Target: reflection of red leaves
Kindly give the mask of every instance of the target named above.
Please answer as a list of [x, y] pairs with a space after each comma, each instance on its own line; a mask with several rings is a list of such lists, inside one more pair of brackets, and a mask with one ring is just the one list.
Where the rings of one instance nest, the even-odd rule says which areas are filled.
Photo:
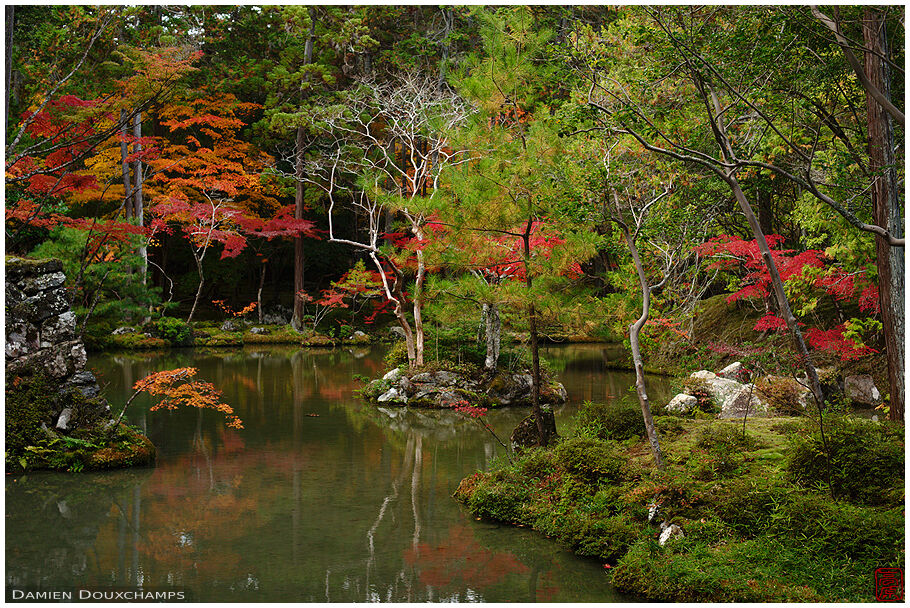
[[484, 589], [502, 581], [508, 574], [525, 574], [530, 570], [511, 554], [494, 552], [481, 546], [473, 537], [473, 531], [465, 526], [454, 526], [450, 528], [448, 538], [437, 545], [422, 543], [405, 551], [403, 556], [404, 562], [420, 570], [419, 579], [421, 583], [439, 589], [452, 585], [460, 587], [466, 585], [475, 589]]

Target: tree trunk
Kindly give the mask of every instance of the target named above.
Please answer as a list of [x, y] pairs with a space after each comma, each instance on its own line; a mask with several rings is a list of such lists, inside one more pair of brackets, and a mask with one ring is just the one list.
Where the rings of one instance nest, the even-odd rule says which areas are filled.
[[120, 114], [121, 128], [121, 141], [120, 145], [121, 157], [121, 165], [122, 179], [124, 187], [124, 201], [123, 206], [125, 219], [129, 220], [133, 216], [132, 212], [133, 206], [133, 196], [131, 184], [130, 169], [128, 160], [129, 151], [128, 151], [129, 119], [126, 110], [121, 110]]
[[198, 276], [199, 274], [199, 283], [191, 311], [187, 320], [187, 324], [191, 323], [199, 301], [200, 299], [204, 283], [204, 279], [202, 263], [198, 256], [194, 256], [196, 261]]
[[[641, 330], [648, 321], [650, 309], [650, 289], [635, 242], [627, 227], [620, 223], [620, 227], [629, 250], [637, 273], [642, 293], [642, 312], [640, 317], [630, 325], [630, 342], [636, 377], [636, 389], [649, 441], [656, 466], [660, 469], [665, 468], [657, 430], [655, 426], [644, 381], [643, 362], [640, 350], [639, 336]], [[618, 206], [617, 194], [613, 191], [614, 200]]]
[[[138, 220], [137, 224], [141, 227], [144, 225], [143, 200], [143, 176], [142, 161], [137, 157], [134, 164], [134, 201], [133, 216]], [[139, 140], [142, 136], [142, 123], [141, 112], [137, 111], [134, 116], [133, 127], [133, 135], [135, 139], [134, 148], [134, 153], [138, 155], [142, 152], [142, 146]], [[146, 281], [147, 267], [147, 250], [144, 240], [139, 247], [138, 253], [142, 261], [140, 271], [142, 284], [145, 285]]]
[[[897, 421], [904, 420], [904, 336], [905, 332], [904, 305], [904, 248], [891, 246], [883, 238], [876, 238], [876, 262], [879, 278], [879, 298], [888, 367], [890, 402], [889, 419]], [[896, 237], [902, 236], [902, 221], [893, 150], [893, 131], [890, 117], [875, 98], [867, 92], [867, 123], [870, 171], [874, 177], [872, 195], [874, 222]], [[887, 100], [891, 99], [888, 67], [881, 57], [888, 54], [885, 24], [881, 14], [873, 8], [867, 7], [864, 12], [863, 25], [864, 46], [870, 50], [865, 53], [864, 70], [869, 81]]]
[[[816, 369], [807, 350], [803, 336], [796, 319], [791, 310], [782, 279], [758, 220], [739, 183], [734, 170], [726, 172], [725, 180], [732, 191], [747, 220], [770, 275], [772, 287], [778, 304], [780, 314], [787, 326], [792, 338], [797, 357], [803, 365], [811, 391], [820, 413], [823, 407], [824, 399]], [[716, 114], [712, 118], [715, 128], [714, 135], [725, 161], [732, 162], [735, 157], [731, 148], [723, 126], [723, 116], [717, 96], [712, 91], [711, 98]]]
[[538, 432], [539, 442], [542, 447], [547, 447], [548, 441], [548, 436], [545, 430], [542, 411], [540, 405], [540, 386], [541, 382], [540, 374], [539, 349], [536, 318], [536, 310], [531, 292], [532, 284], [530, 269], [530, 235], [533, 224], [533, 220], [529, 217], [526, 229], [522, 236], [524, 253], [525, 281], [529, 305], [529, 330], [532, 361], [532, 407]]
[[407, 353], [409, 364], [409, 368], [413, 370], [416, 366], [416, 358], [414, 334], [412, 330], [403, 308], [404, 296], [400, 288], [402, 277], [399, 271], [393, 266], [396, 282], [390, 287], [386, 278], [386, 270], [381, 263], [376, 251], [370, 251], [369, 256], [382, 277], [383, 287], [386, 296], [390, 301], [394, 302], [394, 307], [393, 311], [397, 319], [405, 334], [405, 338]]
[[[414, 327], [415, 335], [415, 365], [420, 368], [424, 363], [424, 331], [422, 315], [423, 304], [424, 286], [426, 275], [426, 269], [422, 249], [416, 252], [417, 260], [417, 269], [413, 302]], [[414, 231], [417, 240], [423, 240], [423, 231], [417, 226]]]
[[260, 278], [257, 293], [257, 301], [258, 321], [261, 325], [264, 321], [264, 317], [262, 301], [262, 294], [266, 273], [266, 264], [263, 260], [261, 267]]
[[501, 342], [501, 321], [498, 306], [494, 303], [483, 303], [483, 315], [485, 327], [486, 348], [485, 369], [491, 372], [495, 372], [498, 364]]
[[[294, 239], [294, 289], [292, 327], [299, 331], [303, 327], [304, 301], [300, 294], [304, 289], [305, 257], [303, 237], [299, 235]], [[305, 199], [304, 174], [304, 164], [305, 130], [303, 126], [298, 126], [296, 134], [295, 176], [296, 180], [295, 201], [295, 219], [299, 220], [303, 219]], [[310, 19], [310, 27], [304, 50], [304, 62], [307, 66], [313, 62], [313, 49], [315, 33], [315, 7], [309, 7], [308, 12]]]
[[[305, 302], [302, 296], [304, 284], [305, 254], [304, 250], [303, 237], [299, 235], [294, 238], [294, 291], [292, 323], [292, 327], [299, 331], [303, 326], [304, 306]], [[304, 153], [303, 149], [305, 136], [304, 126], [297, 127], [296, 144], [295, 175], [296, 181], [295, 204], [295, 219], [303, 219], [304, 211], [304, 197], [305, 193], [304, 182]]]
[[5, 116], [7, 128], [10, 129], [9, 120], [9, 114], [10, 98], [12, 87], [12, 57], [14, 37], [15, 17], [15, 6], [9, 5], [5, 7], [6, 15], [6, 54], [5, 58], [6, 66], [6, 95]]

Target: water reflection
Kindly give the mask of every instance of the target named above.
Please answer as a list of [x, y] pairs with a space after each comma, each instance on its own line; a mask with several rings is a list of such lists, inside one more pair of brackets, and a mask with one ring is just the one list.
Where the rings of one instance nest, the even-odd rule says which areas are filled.
[[[32, 475], [7, 483], [7, 586], [58, 589], [82, 585], [188, 589], [199, 601], [617, 601], [599, 564], [577, 558], [533, 532], [476, 521], [450, 497], [460, 479], [486, 464], [501, 449], [483, 428], [454, 412], [377, 408], [356, 399], [354, 374], [374, 375], [382, 369], [381, 351], [315, 350], [275, 348], [97, 356], [89, 362], [106, 384], [110, 401], [123, 403], [134, 381], [160, 369], [191, 365], [199, 368], [199, 377], [214, 383], [245, 423], [242, 431], [226, 429], [218, 413], [200, 410], [147, 412], [148, 403], [133, 402], [130, 421], [144, 427], [159, 448], [160, 460], [154, 469], [75, 476], [56, 474]], [[575, 401], [597, 392], [596, 383], [624, 391], [627, 379], [591, 369], [587, 361], [599, 354], [590, 348], [563, 352], [550, 348], [547, 355], [558, 362], [573, 401], [556, 412], [562, 425], [577, 408]], [[509, 409], [491, 412], [489, 423], [504, 437], [528, 411]]]

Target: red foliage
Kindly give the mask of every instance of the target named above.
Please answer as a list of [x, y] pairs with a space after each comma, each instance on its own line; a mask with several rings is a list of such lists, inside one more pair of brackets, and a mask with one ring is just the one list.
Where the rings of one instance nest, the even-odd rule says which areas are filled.
[[470, 405], [467, 401], [460, 401], [455, 404], [454, 410], [459, 413], [465, 414], [473, 418], [479, 418], [487, 415], [488, 409], [483, 407]]
[[176, 409], [180, 406], [194, 407], [219, 411], [226, 417], [228, 427], [239, 429], [244, 428], [241, 419], [235, 415], [231, 406], [220, 401], [221, 393], [209, 383], [200, 381], [189, 381], [197, 372], [197, 368], [179, 368], [154, 373], [136, 382], [133, 387], [136, 392], [145, 392], [153, 396], [163, 397], [161, 401], [150, 409], [153, 411], [163, 409]]
[[865, 345], [858, 345], [852, 340], [844, 336], [845, 324], [842, 324], [832, 329], [825, 331], [817, 328], [813, 328], [807, 331], [806, 338], [809, 345], [818, 350], [829, 350], [833, 351], [839, 355], [841, 359], [845, 361], [858, 359], [864, 356], [879, 352]]
[[880, 306], [878, 288], [874, 285], [870, 285], [863, 289], [859, 298], [859, 306], [860, 310], [865, 312], [876, 313], [880, 312]]
[[756, 331], [769, 331], [782, 332], [786, 330], [787, 326], [785, 321], [771, 312], [760, 319], [753, 328]]

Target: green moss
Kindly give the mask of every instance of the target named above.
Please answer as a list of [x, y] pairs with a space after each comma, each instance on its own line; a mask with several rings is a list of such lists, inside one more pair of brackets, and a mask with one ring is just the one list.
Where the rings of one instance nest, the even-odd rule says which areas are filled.
[[[155, 449], [149, 440], [134, 429], [122, 425], [115, 433], [108, 433], [102, 427], [102, 420], [92, 420], [102, 409], [96, 401], [75, 390], [64, 393], [57, 392], [57, 387], [42, 374], [38, 373], [26, 376], [6, 375], [6, 468], [8, 472], [48, 469], [76, 472], [86, 470], [148, 465], [154, 461]], [[54, 429], [53, 414], [70, 407], [73, 419], [81, 421], [82, 425], [67, 436]]]
[[580, 433], [602, 439], [611, 439], [620, 441], [643, 436], [645, 432], [645, 427], [640, 408], [623, 401], [614, 401], [606, 404], [585, 402], [580, 409], [577, 417]]
[[[817, 422], [808, 419], [791, 437], [787, 457], [787, 470], [796, 482], [807, 487], [827, 486], [829, 474], [836, 493], [851, 500], [865, 504], [892, 504], [903, 499], [904, 444], [903, 427], [889, 423], [878, 423], [841, 416], [827, 415], [824, 420], [825, 435], [824, 442]], [[825, 445], [830, 449], [830, 467]]]
[[42, 430], [41, 425], [53, 426], [53, 413], [61, 410], [56, 399], [56, 390], [43, 374], [23, 375], [14, 375], [7, 372], [5, 393], [6, 421], [5, 436], [7, 453], [19, 458], [26, 446], [33, 445], [46, 438], [46, 432]]
[[[455, 495], [479, 516], [532, 527], [581, 555], [594, 557], [615, 565], [613, 582], [619, 589], [650, 601], [869, 601], [874, 568], [903, 564], [904, 544], [901, 478], [885, 493], [891, 502], [881, 507], [848, 500], [833, 501], [825, 492], [797, 485], [782, 467], [793, 447], [790, 438], [795, 432], [807, 433], [803, 419], [757, 419], [749, 422], [744, 436], [741, 422], [657, 418], [658, 426], [672, 427], [676, 431], [662, 437], [667, 469], [653, 469], [647, 441], [631, 439], [621, 443], [584, 436], [571, 437], [548, 449], [531, 449], [517, 456], [514, 463], [494, 462], [490, 471], [464, 479]], [[661, 546], [657, 542], [661, 520], [681, 526], [686, 535]], [[878, 431], [889, 447], [902, 446], [902, 435], [888, 429]], [[649, 525], [648, 506], [654, 502], [660, 504], [660, 517]], [[862, 443], [872, 455], [880, 452], [875, 443]], [[733, 466], [718, 466], [729, 459]], [[873, 462], [885, 463], [876, 455]]]

